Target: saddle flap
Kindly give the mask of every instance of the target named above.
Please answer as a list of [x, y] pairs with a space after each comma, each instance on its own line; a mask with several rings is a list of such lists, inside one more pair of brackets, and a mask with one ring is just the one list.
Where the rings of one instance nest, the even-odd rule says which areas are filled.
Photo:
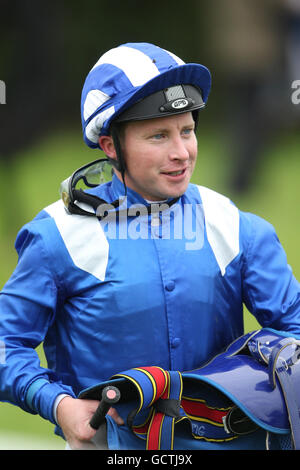
[[262, 329], [243, 336], [230, 344], [226, 351], [216, 356], [206, 365], [196, 370], [183, 373], [184, 389], [185, 394], [185, 381], [189, 379], [198, 382], [197, 387], [201, 394], [201, 383], [205, 383], [218, 390], [229, 399], [255, 423], [268, 431], [280, 434], [288, 434], [290, 430], [289, 414], [287, 409], [285, 397], [278, 375], [271, 365], [272, 351], [276, 350], [276, 346], [280, 343], [286, 344], [291, 347], [279, 349], [284, 356], [287, 365], [289, 361], [289, 357], [293, 358], [293, 366], [288, 372], [292, 377], [294, 390], [300, 389], [300, 362], [297, 362], [298, 356], [295, 352], [295, 340], [281, 335], [272, 330]]

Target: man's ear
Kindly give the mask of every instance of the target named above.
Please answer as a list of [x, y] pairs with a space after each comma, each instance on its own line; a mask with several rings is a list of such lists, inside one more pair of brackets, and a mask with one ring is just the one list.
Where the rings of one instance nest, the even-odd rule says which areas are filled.
[[99, 139], [99, 144], [102, 149], [108, 158], [117, 159], [117, 155], [113, 140], [114, 139], [110, 136], [100, 136]]

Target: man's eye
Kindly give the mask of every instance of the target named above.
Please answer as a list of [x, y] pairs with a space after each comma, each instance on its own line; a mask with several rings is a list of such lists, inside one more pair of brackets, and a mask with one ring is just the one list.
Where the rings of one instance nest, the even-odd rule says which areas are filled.
[[184, 129], [183, 132], [184, 135], [190, 135], [193, 131], [193, 129], [191, 128], [187, 129]]
[[153, 139], [158, 140], [162, 139], [164, 138], [164, 134], [160, 133], [158, 134], [156, 134], [152, 136]]

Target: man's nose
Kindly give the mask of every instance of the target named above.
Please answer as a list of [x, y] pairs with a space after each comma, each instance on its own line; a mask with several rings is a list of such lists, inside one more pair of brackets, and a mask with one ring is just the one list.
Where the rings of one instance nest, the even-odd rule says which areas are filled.
[[177, 137], [172, 140], [172, 145], [170, 149], [169, 155], [170, 159], [175, 160], [180, 160], [184, 161], [189, 159], [189, 152], [187, 148], [186, 143], [183, 141], [181, 136]]

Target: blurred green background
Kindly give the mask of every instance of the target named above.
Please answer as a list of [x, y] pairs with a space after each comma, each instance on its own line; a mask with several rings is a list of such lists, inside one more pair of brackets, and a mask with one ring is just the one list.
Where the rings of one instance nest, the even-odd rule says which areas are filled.
[[[170, 2], [152, 2], [146, 7], [136, 1], [114, 2], [113, 8], [100, 1], [85, 2], [85, 9], [68, 1], [60, 2], [9, 2], [4, 0], [0, 21], [0, 78], [6, 82], [7, 101], [0, 109], [0, 290], [11, 274], [17, 261], [14, 244], [18, 230], [44, 207], [57, 199], [60, 182], [81, 165], [98, 157], [98, 151], [87, 149], [82, 140], [79, 108], [81, 87], [87, 72], [102, 53], [120, 43], [130, 41], [145, 41], [157, 43], [188, 61], [202, 62], [210, 68], [213, 78], [213, 88], [207, 109], [201, 113], [198, 130], [199, 154], [193, 182], [207, 186], [230, 197], [240, 209], [258, 214], [274, 224], [296, 277], [300, 278], [300, 252], [298, 248], [300, 236], [299, 199], [300, 153], [300, 106], [291, 102], [291, 82], [300, 78], [288, 51], [295, 47], [292, 33], [299, 22], [300, 13], [286, 8], [286, 2], [235, 0], [204, 2], [193, 0], [181, 12]], [[42, 418], [28, 414], [9, 404], [0, 403], [0, 449], [64, 449], [64, 442], [53, 434], [53, 426]], [[245, 327], [247, 331], [257, 327], [255, 320], [245, 310]], [[39, 348], [42, 365], [45, 359]]]

